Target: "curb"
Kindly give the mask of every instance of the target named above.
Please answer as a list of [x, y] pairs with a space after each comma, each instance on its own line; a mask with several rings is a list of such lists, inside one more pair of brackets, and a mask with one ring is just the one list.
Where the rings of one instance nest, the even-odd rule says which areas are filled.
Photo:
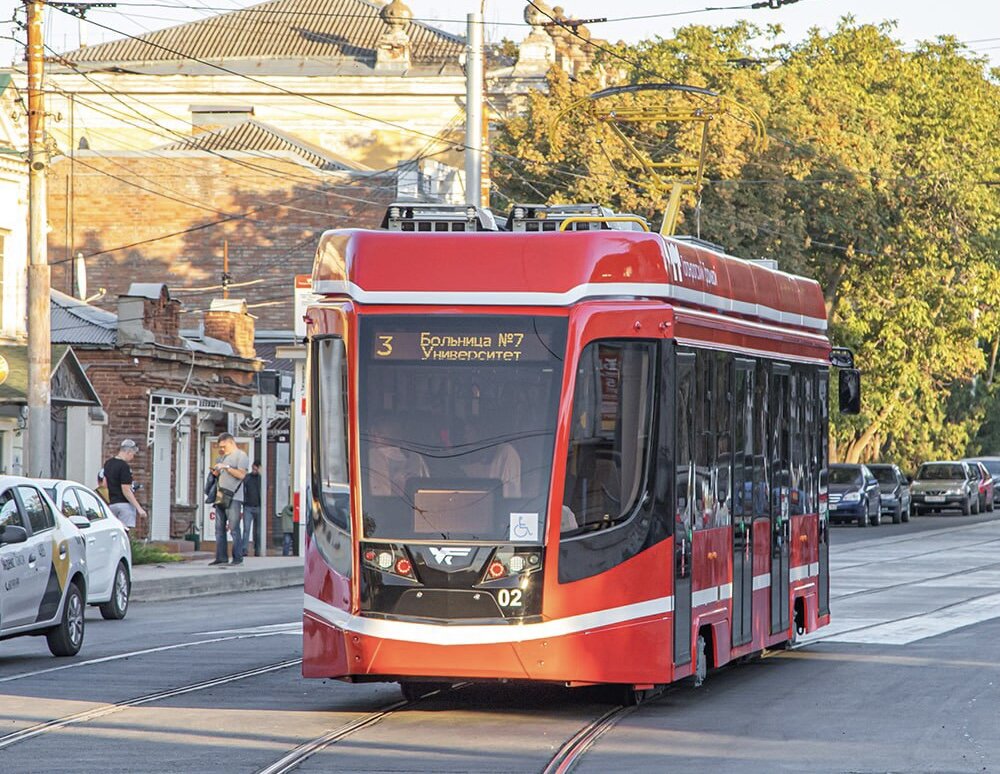
[[286, 567], [236, 570], [230, 569], [214, 569], [205, 573], [182, 575], [175, 577], [132, 578], [131, 602], [146, 602], [163, 601], [236, 592], [256, 591], [303, 586], [303, 566], [297, 565]]

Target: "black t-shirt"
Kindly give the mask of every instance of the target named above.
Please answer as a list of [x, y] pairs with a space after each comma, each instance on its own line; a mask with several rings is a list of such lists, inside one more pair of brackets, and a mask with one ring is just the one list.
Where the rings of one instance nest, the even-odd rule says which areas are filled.
[[252, 472], [246, 475], [244, 479], [244, 505], [251, 507], [259, 507], [261, 498], [261, 482], [260, 475]]
[[128, 463], [115, 457], [108, 460], [104, 466], [105, 477], [107, 482], [110, 504], [129, 502], [122, 492], [122, 485], [131, 485], [133, 481], [131, 469]]

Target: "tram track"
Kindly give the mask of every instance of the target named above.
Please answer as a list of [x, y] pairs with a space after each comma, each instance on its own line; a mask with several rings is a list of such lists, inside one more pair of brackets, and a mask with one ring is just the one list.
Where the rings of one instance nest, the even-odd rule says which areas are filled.
[[47, 733], [71, 726], [89, 722], [129, 709], [262, 675], [267, 674], [301, 664], [302, 658], [282, 661], [174, 688], [147, 694], [123, 701], [104, 705], [40, 723], [0, 736], [0, 750], [4, 749]]
[[542, 774], [566, 774], [571, 771], [597, 740], [626, 717], [639, 709], [638, 705], [616, 707], [609, 710], [583, 727], [560, 748], [542, 770]]
[[404, 699], [386, 706], [381, 709], [366, 714], [352, 721], [331, 730], [294, 748], [281, 758], [265, 767], [257, 770], [256, 774], [289, 774], [314, 755], [349, 736], [372, 726], [399, 711], [415, 705], [427, 698], [462, 689], [470, 683], [459, 683], [429, 692], [415, 700]]

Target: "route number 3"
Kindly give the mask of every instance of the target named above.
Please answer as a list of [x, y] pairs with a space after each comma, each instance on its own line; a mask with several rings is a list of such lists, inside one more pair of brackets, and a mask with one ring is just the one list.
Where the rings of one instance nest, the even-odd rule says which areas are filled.
[[387, 357], [391, 355], [393, 351], [392, 341], [394, 337], [391, 335], [379, 335], [379, 347], [376, 351], [376, 355], [380, 357]]
[[520, 607], [522, 604], [522, 591], [519, 589], [500, 589], [497, 594], [498, 604], [502, 607]]

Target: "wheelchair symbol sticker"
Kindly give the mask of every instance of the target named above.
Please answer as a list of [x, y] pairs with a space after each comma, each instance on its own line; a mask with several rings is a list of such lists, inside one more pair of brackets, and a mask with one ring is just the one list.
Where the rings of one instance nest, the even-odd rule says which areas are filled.
[[539, 530], [538, 525], [539, 517], [539, 513], [511, 513], [510, 518], [509, 539], [512, 541], [533, 541], [537, 542], [539, 539]]

